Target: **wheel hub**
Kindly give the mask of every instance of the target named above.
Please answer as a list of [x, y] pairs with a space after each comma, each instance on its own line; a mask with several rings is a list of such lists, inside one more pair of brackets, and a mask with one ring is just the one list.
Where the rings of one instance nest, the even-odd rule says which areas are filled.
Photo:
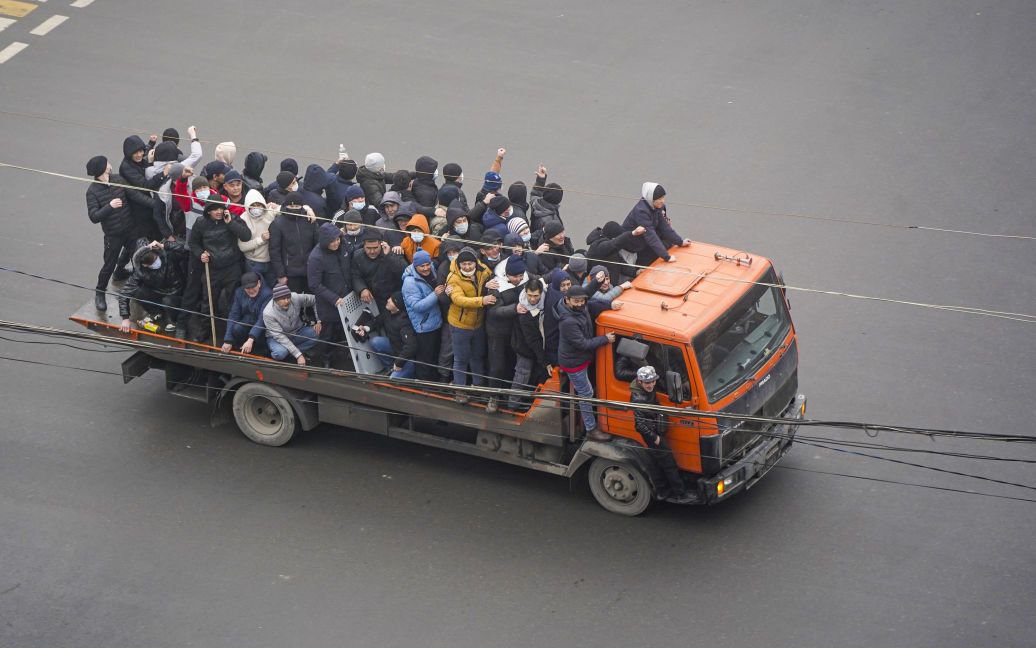
[[637, 496], [636, 483], [634, 477], [628, 471], [616, 466], [607, 468], [602, 477], [603, 487], [610, 497], [618, 501], [627, 502], [631, 501]]

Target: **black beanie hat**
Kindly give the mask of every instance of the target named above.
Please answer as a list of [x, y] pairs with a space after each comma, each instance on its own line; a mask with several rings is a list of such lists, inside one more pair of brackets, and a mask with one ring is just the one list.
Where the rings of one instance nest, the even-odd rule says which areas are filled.
[[507, 198], [497, 194], [489, 203], [489, 209], [498, 215], [503, 215], [511, 205], [511, 201]]
[[623, 233], [623, 229], [621, 225], [615, 221], [609, 221], [603, 226], [602, 231], [605, 237], [609, 239], [613, 239], [619, 236]]
[[652, 195], [652, 200], [657, 200], [665, 196], [666, 192], [663, 187], [659, 183], [655, 188]]
[[558, 205], [562, 202], [563, 194], [563, 189], [558, 183], [548, 183], [543, 192], [543, 196], [544, 200], [554, 205]]
[[343, 160], [338, 163], [338, 176], [344, 180], [352, 180], [356, 176], [358, 168], [357, 164], [354, 160], [349, 159]]
[[286, 158], [281, 161], [280, 166], [280, 171], [286, 171], [291, 172], [293, 176], [297, 176], [299, 169], [298, 164], [296, 160], [292, 158]]
[[477, 258], [474, 252], [471, 248], [465, 247], [460, 252], [456, 260], [458, 264], [464, 261], [476, 262]]
[[178, 132], [175, 128], [168, 128], [163, 131], [162, 138], [162, 142], [172, 142], [175, 144], [179, 144], [180, 136]]
[[446, 181], [455, 181], [463, 172], [461, 166], [456, 163], [448, 163], [442, 167], [442, 173]]
[[390, 298], [395, 305], [398, 310], [405, 311], [405, 304], [402, 293], [401, 291], [394, 291], [390, 296]]
[[176, 144], [170, 141], [164, 141], [155, 147], [155, 153], [154, 158], [156, 162], [173, 162], [177, 161], [178, 155], [178, 150]]
[[93, 157], [87, 162], [86, 167], [87, 174], [95, 179], [106, 171], [108, 162], [107, 157], [99, 155]]
[[296, 178], [294, 174], [288, 171], [281, 171], [276, 177], [276, 183], [281, 190], [287, 190], [288, 188]]
[[304, 205], [305, 203], [303, 195], [300, 192], [296, 191], [294, 192], [288, 193], [284, 201], [283, 205], [293, 204]]
[[527, 201], [527, 187], [524, 182], [519, 180], [511, 184], [508, 189], [507, 194], [508, 199], [514, 204], [525, 205]]
[[545, 225], [543, 229], [545, 239], [551, 239], [564, 232], [564, 226], [558, 221], [552, 220]]
[[220, 208], [226, 208], [227, 204], [219, 194], [215, 194], [207, 200], [203, 208], [203, 214], [206, 216], [215, 209]]
[[503, 242], [503, 237], [494, 229], [489, 229], [484, 232], [481, 238], [481, 242], [490, 245], [497, 245]]
[[571, 287], [566, 294], [565, 297], [569, 299], [576, 297], [588, 297], [586, 290], [580, 285], [576, 284]]
[[382, 241], [382, 236], [381, 232], [375, 229], [371, 228], [365, 228], [361, 236], [361, 241], [365, 242], [372, 241]]

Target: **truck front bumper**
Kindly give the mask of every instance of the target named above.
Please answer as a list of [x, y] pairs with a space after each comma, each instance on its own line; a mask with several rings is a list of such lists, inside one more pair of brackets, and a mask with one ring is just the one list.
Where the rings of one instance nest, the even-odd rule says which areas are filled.
[[[765, 429], [766, 438], [739, 461], [725, 468], [713, 477], [701, 479], [698, 483], [700, 499], [707, 504], [714, 504], [728, 499], [735, 494], [749, 489], [753, 486], [774, 467], [791, 447], [799, 425], [790, 423], [784, 423]], [[791, 402], [788, 408], [779, 417], [801, 420], [805, 415], [806, 397], [800, 393]]]

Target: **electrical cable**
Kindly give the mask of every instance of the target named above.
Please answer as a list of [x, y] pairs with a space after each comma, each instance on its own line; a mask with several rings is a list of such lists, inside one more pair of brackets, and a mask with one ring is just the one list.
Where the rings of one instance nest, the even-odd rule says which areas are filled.
[[[929, 309], [950, 311], [1027, 323], [1036, 323], [1036, 314], [1011, 312], [967, 306], [928, 303], [911, 300], [905, 300], [824, 289], [811, 288], [785, 284], [777, 284], [735, 278], [721, 272], [711, 271], [706, 274], [710, 279], [746, 284], [780, 288], [786, 290], [869, 301], [874, 301]], [[93, 179], [0, 162], [0, 167], [4, 167], [87, 183], [95, 183]], [[157, 189], [149, 189], [126, 184], [108, 182], [109, 186], [151, 193], [160, 196], [167, 195], [171, 197], [194, 198], [189, 194], [183, 194]], [[700, 274], [684, 268], [668, 268], [663, 265], [657, 266], [647, 266], [635, 264], [622, 264], [626, 266], [645, 271], [687, 274]], [[470, 246], [491, 247], [492, 245], [484, 242], [451, 237], [451, 239]], [[400, 230], [374, 225], [364, 225], [365, 228], [397, 232]], [[614, 263], [604, 259], [589, 258], [584, 256], [588, 263]], [[548, 251], [543, 254], [570, 259], [570, 255]], [[314, 215], [314, 220], [332, 221], [333, 219]], [[628, 299], [622, 300], [652, 306], [657, 304], [645, 304]], [[443, 239], [445, 237], [428, 235], [431, 238]], [[269, 209], [276, 214], [281, 211]]]
[[[806, 468], [779, 463], [770, 465], [757, 463], [753, 465], [816, 474], [876, 482], [899, 486], [905, 486], [1015, 501], [1036, 503], [1036, 499], [1005, 495], [971, 490], [895, 480]], [[122, 377], [122, 373], [92, 369], [81, 367], [34, 361], [6, 356], [0, 356], [0, 360], [10, 361], [34, 365]], [[1036, 489], [1036, 487], [997, 480], [955, 471], [940, 471], [961, 476], [996, 482], [1028, 489]], [[358, 405], [354, 409], [386, 414], [398, 414], [398, 412], [368, 406]], [[644, 447], [645, 451], [658, 453], [669, 452], [703, 458], [712, 458], [689, 453], [680, 453], [672, 450]], [[822, 445], [801, 441], [795, 441], [810, 446], [824, 448]], [[933, 468], [923, 465], [916, 465], [922, 468]], [[830, 450], [840, 451], [836, 448], [825, 448]], [[564, 435], [556, 435], [566, 439]]]
[[[777, 217], [862, 226], [907, 230], [915, 230], [985, 237], [1024, 240], [1036, 240], [1036, 236], [1028, 235], [1006, 234], [962, 230], [929, 226], [867, 221], [862, 220], [815, 215], [796, 212], [786, 212], [740, 208], [682, 201], [668, 200], [669, 205], [730, 213]], [[63, 119], [40, 114], [0, 110], [0, 114], [15, 117], [33, 119], [89, 128], [102, 129], [148, 136], [150, 130], [115, 126]], [[576, 195], [634, 201], [641, 198], [627, 195], [576, 189], [566, 187], [562, 191]], [[302, 158], [334, 163], [339, 159], [316, 155], [298, 154], [270, 149], [266, 152], [294, 158]], [[216, 140], [198, 139], [200, 143], [217, 144]], [[421, 173], [415, 171], [409, 173]]]

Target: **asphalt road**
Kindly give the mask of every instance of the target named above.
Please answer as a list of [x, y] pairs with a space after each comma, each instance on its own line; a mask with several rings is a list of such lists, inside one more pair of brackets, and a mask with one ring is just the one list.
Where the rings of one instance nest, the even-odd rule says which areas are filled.
[[[17, 40], [30, 46], [0, 66], [0, 161], [81, 176], [87, 158], [101, 152], [118, 162], [124, 135], [197, 124], [202, 137], [270, 153], [267, 177], [287, 151], [303, 164], [333, 157], [342, 141], [355, 158], [381, 150], [391, 166], [409, 166], [421, 153], [464, 164], [471, 194], [497, 146], [508, 146], [504, 180], [531, 179], [538, 162], [568, 189], [561, 213], [580, 240], [593, 224], [626, 215], [645, 179], [666, 185], [674, 215], [680, 233], [771, 256], [791, 285], [905, 300], [1031, 313], [1036, 309], [1034, 241], [835, 223], [776, 215], [788, 213], [1005, 234], [1035, 234], [1036, 7], [1026, 1], [788, 2], [518, 3], [303, 2], [95, 2], [84, 9], [53, 0], [0, 32], [0, 49]], [[125, 386], [113, 376], [22, 364], [0, 359], [0, 645], [6, 646], [786, 646], [1032, 646], [1032, 595], [1036, 589], [1034, 504], [805, 472], [824, 471], [1033, 498], [1034, 492], [800, 445], [752, 492], [711, 510], [658, 507], [638, 520], [610, 515], [565, 480], [323, 426], [280, 450], [255, 446], [230, 426], [209, 428], [205, 407], [168, 397], [157, 375]], [[793, 314], [801, 337], [800, 381], [815, 417], [1033, 434], [1036, 361], [1033, 324], [824, 294], [792, 293]], [[85, 184], [0, 168], [0, 257], [3, 265], [92, 286], [100, 253], [100, 232], [84, 215]], [[0, 272], [0, 318], [58, 326], [89, 294]], [[123, 356], [0, 341], [0, 355], [116, 372]], [[1031, 465], [894, 454], [950, 470], [1036, 484]], [[905, 439], [885, 433], [879, 443], [1036, 459], [1032, 447]], [[70, 17], [44, 37], [27, 32], [54, 13]], [[823, 430], [832, 439], [862, 439], [857, 432]], [[15, 116], [15, 111], [110, 128]]]

